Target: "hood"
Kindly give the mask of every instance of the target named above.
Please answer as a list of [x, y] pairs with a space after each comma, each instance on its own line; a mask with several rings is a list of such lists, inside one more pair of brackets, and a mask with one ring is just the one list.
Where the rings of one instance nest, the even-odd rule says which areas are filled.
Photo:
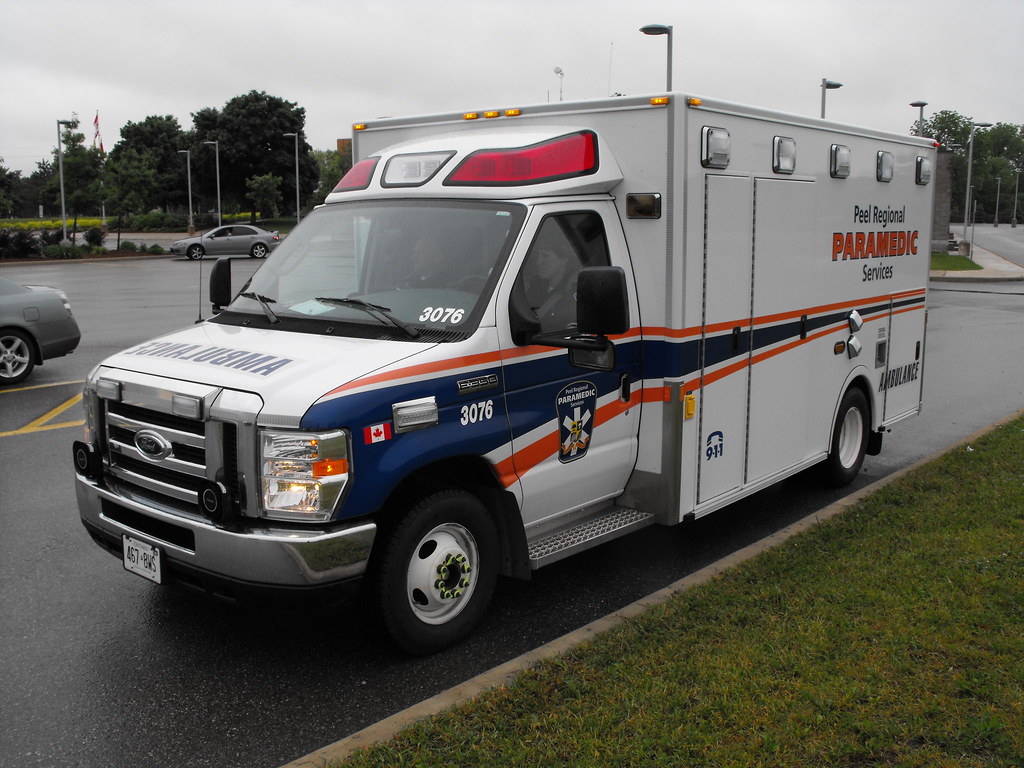
[[256, 393], [265, 403], [258, 422], [283, 426], [297, 426], [306, 409], [326, 393], [374, 372], [423, 353], [436, 345], [405, 342], [332, 337], [204, 323], [133, 346], [107, 359], [102, 365], [230, 389]]

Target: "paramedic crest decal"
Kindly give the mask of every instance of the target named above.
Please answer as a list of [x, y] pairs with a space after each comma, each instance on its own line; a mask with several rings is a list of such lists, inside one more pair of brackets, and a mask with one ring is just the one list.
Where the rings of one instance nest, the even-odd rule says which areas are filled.
[[597, 391], [595, 385], [588, 381], [579, 381], [568, 385], [560, 392], [556, 400], [556, 410], [559, 427], [560, 446], [559, 459], [562, 463], [572, 461], [585, 457], [590, 444], [593, 427], [593, 421], [597, 403]]

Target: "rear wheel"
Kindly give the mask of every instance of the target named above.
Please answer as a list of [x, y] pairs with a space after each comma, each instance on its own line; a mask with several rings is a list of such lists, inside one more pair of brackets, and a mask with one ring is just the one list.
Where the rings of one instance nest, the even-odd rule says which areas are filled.
[[266, 257], [268, 253], [268, 249], [266, 245], [262, 243], [256, 243], [252, 245], [250, 252], [250, 257], [255, 258], [262, 259]]
[[202, 259], [205, 253], [204, 248], [198, 244], [193, 244], [187, 248], [186, 253], [187, 259], [194, 260]]
[[436, 652], [464, 638], [484, 615], [495, 586], [499, 550], [496, 529], [483, 503], [476, 497], [464, 491], [450, 489], [431, 494], [412, 507], [391, 532], [371, 574], [371, 594], [385, 629], [397, 645], [407, 652], [418, 655]]
[[17, 329], [0, 330], [0, 385], [9, 385], [19, 383], [29, 376], [35, 364], [32, 339], [25, 333]]
[[828, 480], [836, 486], [846, 485], [856, 477], [862, 466], [868, 443], [870, 426], [869, 407], [863, 391], [856, 387], [852, 387], [844, 394], [835, 422], [829, 456], [825, 464], [825, 473]]

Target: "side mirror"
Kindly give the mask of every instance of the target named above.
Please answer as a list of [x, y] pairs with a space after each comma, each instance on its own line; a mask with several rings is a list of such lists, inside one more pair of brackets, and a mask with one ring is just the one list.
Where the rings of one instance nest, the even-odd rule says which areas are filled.
[[210, 300], [213, 306], [213, 312], [216, 313], [229, 304], [233, 298], [231, 288], [231, 258], [219, 258], [214, 265], [210, 277]]
[[599, 336], [611, 335], [624, 333], [629, 330], [628, 294], [625, 273], [621, 267], [586, 267], [579, 272], [577, 286], [577, 328], [580, 333]]

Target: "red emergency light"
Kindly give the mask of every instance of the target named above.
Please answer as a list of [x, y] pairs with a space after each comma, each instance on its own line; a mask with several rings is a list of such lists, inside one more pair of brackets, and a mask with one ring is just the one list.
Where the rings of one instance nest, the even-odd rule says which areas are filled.
[[376, 166], [380, 159], [379, 157], [370, 157], [359, 162], [350, 169], [338, 183], [332, 191], [337, 192], [360, 190], [366, 189], [369, 185]]
[[581, 131], [536, 144], [517, 148], [480, 150], [469, 155], [447, 177], [444, 184], [450, 186], [517, 186], [537, 184], [596, 173], [598, 166], [597, 135], [590, 131]]

